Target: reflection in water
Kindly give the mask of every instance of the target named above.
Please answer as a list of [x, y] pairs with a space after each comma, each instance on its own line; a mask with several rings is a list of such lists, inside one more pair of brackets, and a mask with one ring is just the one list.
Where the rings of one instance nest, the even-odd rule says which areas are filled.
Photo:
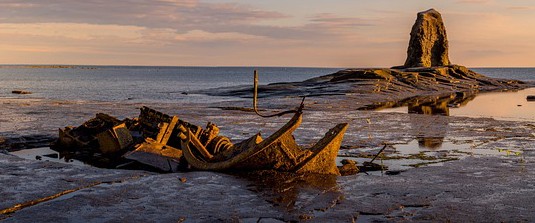
[[404, 112], [402, 107], [408, 107], [410, 113], [443, 115], [450, 116], [477, 117], [493, 118], [497, 120], [520, 121], [535, 121], [535, 103], [526, 99], [531, 95], [535, 95], [535, 88], [529, 88], [524, 90], [512, 91], [495, 92], [477, 93], [464, 93], [460, 92], [452, 94], [437, 96], [428, 96], [414, 97], [398, 101], [378, 103], [359, 109], [362, 110], [381, 110], [384, 112]]
[[444, 136], [440, 137], [417, 137], [418, 144], [420, 148], [436, 149], [440, 149], [442, 146], [444, 140]]
[[384, 109], [402, 107], [407, 106], [409, 113], [425, 114], [430, 115], [440, 115], [449, 116], [449, 108], [452, 107], [456, 108], [459, 107], [464, 106], [474, 99], [476, 96], [476, 94], [467, 92], [456, 92], [456, 93], [440, 95], [426, 96], [417, 96], [405, 99], [399, 101], [395, 101], [375, 103], [359, 109], [360, 110], [380, 110]]
[[95, 155], [93, 151], [86, 150], [74, 151], [66, 151], [58, 152], [48, 147], [39, 147], [41, 148], [24, 149], [16, 151], [10, 152], [10, 154], [26, 159], [48, 161], [60, 163], [66, 163], [83, 166], [92, 166], [101, 168], [116, 169], [120, 169], [143, 170], [155, 172], [162, 172], [161, 170], [148, 166], [129, 160], [123, 158], [118, 154], [114, 156], [103, 156], [99, 154]]
[[431, 115], [440, 115], [449, 116], [450, 113], [449, 108], [452, 107], [460, 107], [466, 105], [467, 103], [475, 98], [475, 94], [464, 93], [462, 92], [458, 92], [453, 94], [440, 96], [414, 97], [405, 102], [408, 104], [408, 112], [411, 113]]
[[408, 110], [408, 113], [430, 115], [438, 115], [434, 117], [423, 116], [425, 117], [411, 116], [410, 118], [411, 128], [414, 136], [418, 141], [419, 148], [436, 149], [440, 149], [441, 148], [448, 129], [448, 119], [440, 116], [449, 116], [451, 107], [457, 108], [465, 105], [474, 99], [476, 95], [472, 93], [462, 92], [435, 96], [418, 96], [395, 102], [376, 103], [361, 110], [376, 110], [397, 107], [407, 106]]
[[298, 214], [307, 212], [311, 210], [326, 210], [339, 200], [342, 196], [336, 181], [337, 177], [333, 175], [311, 174], [306, 174], [286, 173], [274, 171], [257, 171], [253, 172], [240, 173], [237, 175], [252, 182], [247, 188], [261, 195], [267, 201], [274, 205], [282, 208], [290, 214]]
[[78, 165], [85, 165], [83, 162], [73, 159], [61, 153], [59, 153], [53, 150], [48, 147], [39, 147], [41, 148], [24, 149], [16, 151], [10, 152], [10, 154], [17, 156], [21, 158], [33, 160], [40, 160], [56, 162], [61, 163], [68, 163]]

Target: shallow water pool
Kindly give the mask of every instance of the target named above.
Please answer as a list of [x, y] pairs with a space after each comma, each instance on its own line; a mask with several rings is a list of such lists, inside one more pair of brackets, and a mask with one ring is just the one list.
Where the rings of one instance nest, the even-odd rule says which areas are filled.
[[492, 118], [497, 120], [516, 121], [535, 121], [535, 101], [528, 101], [527, 98], [530, 95], [535, 95], [535, 87], [517, 91], [481, 93], [476, 95], [469, 95], [460, 93], [448, 95], [436, 96], [416, 97], [402, 102], [392, 103], [392, 107], [376, 105], [380, 112], [418, 113], [423, 114], [434, 114], [452, 116], [472, 117], [479, 118]]

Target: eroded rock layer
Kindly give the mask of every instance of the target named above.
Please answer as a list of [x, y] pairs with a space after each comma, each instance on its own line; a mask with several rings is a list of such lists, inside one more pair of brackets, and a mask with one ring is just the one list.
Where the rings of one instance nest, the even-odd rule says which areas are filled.
[[[284, 83], [277, 83], [258, 87], [260, 97], [279, 96], [306, 96], [311, 97], [315, 96], [336, 95], [367, 94], [380, 94], [388, 96], [393, 96], [408, 97], [412, 95], [425, 94], [431, 93], [492, 91], [510, 89], [520, 89], [525, 88], [529, 85], [521, 81], [490, 78], [470, 70], [463, 66], [453, 65], [443, 67], [392, 69], [387, 68], [375, 69], [348, 69], [339, 71], [335, 73], [314, 78], [302, 82]], [[235, 87], [229, 88], [212, 89], [200, 92], [211, 95], [228, 96], [251, 97], [252, 93], [251, 87]]]

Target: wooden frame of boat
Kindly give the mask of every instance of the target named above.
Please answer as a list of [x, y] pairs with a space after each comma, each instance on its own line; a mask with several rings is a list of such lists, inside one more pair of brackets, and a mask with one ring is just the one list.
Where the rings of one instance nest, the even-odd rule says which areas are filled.
[[206, 155], [206, 149], [202, 144], [196, 143], [194, 134], [186, 128], [184, 130], [181, 145], [183, 154], [189, 165], [197, 169], [202, 170], [220, 171], [227, 170], [248, 170], [264, 170], [269, 169], [287, 172], [329, 174], [340, 175], [335, 161], [345, 132], [348, 126], [348, 123], [342, 123], [329, 130], [322, 139], [309, 149], [301, 149], [296, 143], [292, 134], [299, 126], [302, 121], [302, 113], [300, 109], [294, 114], [291, 120], [280, 129], [263, 141], [258, 134], [242, 142], [235, 145], [230, 151], [235, 151], [227, 158], [223, 159]]

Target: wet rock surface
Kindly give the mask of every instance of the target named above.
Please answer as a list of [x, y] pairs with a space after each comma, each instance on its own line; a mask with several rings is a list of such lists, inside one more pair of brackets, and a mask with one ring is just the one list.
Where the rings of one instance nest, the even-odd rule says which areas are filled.
[[[148, 221], [171, 222], [183, 221], [200, 222], [227, 221], [299, 221], [303, 220], [349, 222], [354, 221], [466, 221], [530, 221], [535, 219], [532, 202], [535, 187], [531, 182], [535, 180], [535, 139], [533, 122], [515, 122], [468, 118], [414, 114], [380, 113], [347, 109], [315, 109], [313, 101], [307, 101], [302, 127], [295, 133], [298, 143], [307, 145], [316, 141], [313, 137], [321, 135], [331, 123], [347, 119], [350, 124], [340, 154], [349, 157], [372, 157], [386, 142], [401, 151], [399, 145], [418, 139], [434, 139], [445, 145], [471, 145], [461, 152], [436, 147], [428, 156], [456, 155], [472, 152], [435, 166], [425, 165], [400, 171], [390, 166], [389, 172], [363, 173], [331, 179], [264, 173], [246, 176], [204, 172], [191, 172], [159, 174], [144, 171], [103, 169], [35, 160], [27, 160], [6, 154], [0, 154], [0, 177], [3, 185], [0, 189], [1, 211], [25, 204], [23, 208], [0, 216], [6, 222], [15, 222], [40, 220], [61, 222], [78, 221]], [[42, 100], [37, 101], [2, 99], [1, 111], [5, 114], [16, 113], [4, 116], [3, 129], [12, 129], [7, 138], [13, 140], [37, 132], [53, 134], [67, 122], [81, 123], [101, 111], [120, 117], [137, 115], [139, 104], [119, 104], [96, 102], [73, 104]], [[209, 120], [218, 123], [222, 132], [234, 140], [244, 139], [259, 131], [268, 135], [286, 122], [288, 117], [260, 119], [251, 112], [211, 108], [206, 105], [153, 104], [149, 106], [170, 114], [176, 114], [192, 123], [201, 124]], [[30, 112], [38, 109], [49, 112], [44, 120], [42, 113]], [[385, 152], [398, 156], [390, 146]], [[436, 162], [422, 157], [417, 162]], [[498, 155], [486, 155], [477, 151], [493, 152]], [[379, 158], [386, 164], [390, 161], [386, 157]], [[32, 203], [47, 198], [44, 202]], [[49, 123], [55, 119], [60, 123]]]

